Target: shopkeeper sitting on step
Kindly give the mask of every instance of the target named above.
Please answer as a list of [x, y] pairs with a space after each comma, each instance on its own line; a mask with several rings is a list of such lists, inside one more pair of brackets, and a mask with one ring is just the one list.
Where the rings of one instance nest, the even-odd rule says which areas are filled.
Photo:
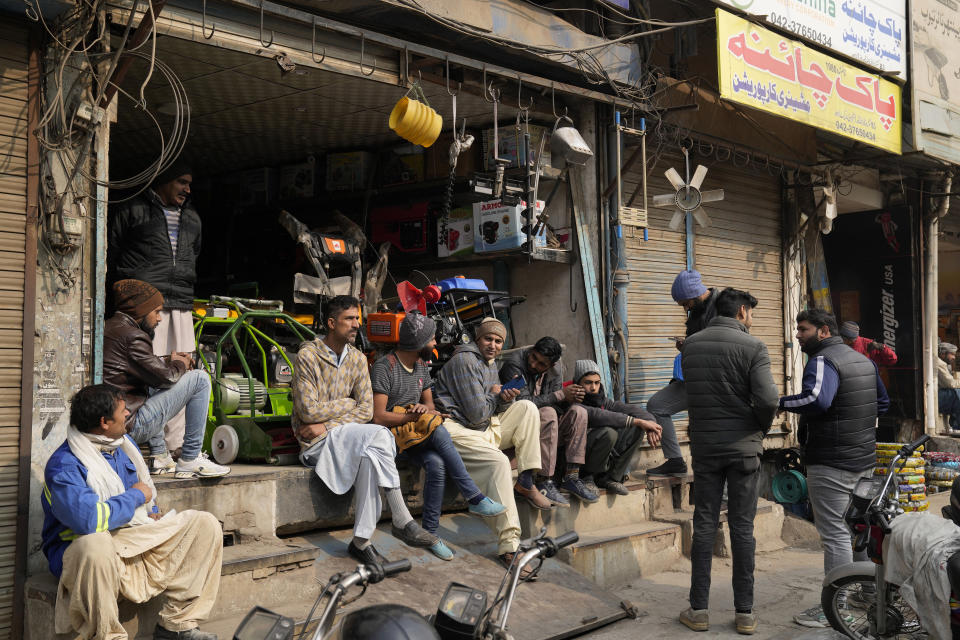
[[353, 345], [360, 327], [360, 302], [352, 296], [337, 296], [325, 302], [322, 321], [327, 334], [302, 344], [298, 352], [292, 387], [293, 405], [292, 428], [301, 445], [300, 461], [313, 468], [324, 484], [336, 494], [342, 495], [354, 487], [355, 510], [354, 535], [347, 552], [360, 563], [382, 563], [387, 560], [372, 546], [371, 539], [382, 511], [380, 488], [384, 489], [392, 518], [392, 534], [411, 547], [429, 548], [440, 540], [417, 525], [405, 504], [395, 463], [396, 449], [394, 437], [386, 427], [370, 423], [373, 413], [371, 382], [366, 357]]
[[207, 618], [217, 598], [221, 573], [223, 532], [219, 521], [208, 512], [188, 510], [161, 516], [156, 505], [156, 490], [138, 447], [127, 434], [123, 393], [108, 384], [85, 386], [72, 397], [66, 440], [46, 462], [41, 502], [44, 514], [42, 547], [52, 573], [60, 579], [54, 615], [54, 630], [58, 633], [74, 632], [80, 638], [99, 640], [122, 640], [128, 637], [119, 619], [118, 598], [141, 604], [163, 593], [165, 597], [153, 635], [154, 640], [216, 640], [216, 635], [198, 630], [198, 624]]
[[[433, 384], [427, 363], [436, 345], [434, 320], [415, 312], [406, 315], [399, 327], [399, 341], [396, 349], [376, 362], [371, 373], [375, 422], [388, 427], [395, 437], [400, 459], [405, 459], [425, 469], [422, 527], [433, 535], [437, 534], [447, 475], [451, 477], [469, 504], [468, 512], [483, 517], [495, 517], [507, 510], [504, 506], [486, 497], [472, 480], [446, 429], [442, 424], [444, 417], [433, 405]], [[455, 554], [438, 538], [429, 550], [441, 559], [452, 560]]]
[[[129, 412], [126, 422], [131, 437], [139, 444], [148, 443], [152, 458], [151, 474], [175, 472], [177, 478], [216, 477], [228, 474], [230, 469], [212, 462], [201, 450], [208, 412], [211, 389], [210, 378], [204, 370], [193, 370], [192, 354], [174, 353], [162, 358], [153, 354], [152, 334], [157, 325], [164, 300], [159, 291], [150, 284], [136, 280], [121, 280], [113, 286], [116, 312], [105, 324], [103, 343], [103, 381], [120, 389]], [[174, 463], [164, 439], [164, 424], [186, 408], [183, 448], [179, 460]]]

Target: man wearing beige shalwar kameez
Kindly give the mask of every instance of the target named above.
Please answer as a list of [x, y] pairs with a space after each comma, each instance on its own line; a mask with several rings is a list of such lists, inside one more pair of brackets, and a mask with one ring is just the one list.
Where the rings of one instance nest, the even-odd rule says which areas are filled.
[[66, 440], [53, 454], [46, 464], [42, 501], [44, 520], [42, 545], [52, 573], [60, 578], [55, 614], [56, 633], [75, 632], [81, 640], [123, 640], [129, 637], [119, 621], [118, 598], [141, 603], [163, 593], [166, 597], [153, 636], [155, 640], [216, 640], [216, 635], [198, 630], [198, 624], [208, 616], [217, 597], [222, 561], [222, 527], [210, 513], [191, 510], [160, 516], [154, 498], [156, 491], [137, 445], [125, 434], [125, 404], [118, 389], [102, 383], [82, 388], [71, 401], [71, 421]]

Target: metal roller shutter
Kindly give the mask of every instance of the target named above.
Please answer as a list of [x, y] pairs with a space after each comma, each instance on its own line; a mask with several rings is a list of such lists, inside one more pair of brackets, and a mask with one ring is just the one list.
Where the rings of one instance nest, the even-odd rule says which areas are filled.
[[[712, 222], [706, 229], [697, 225], [694, 234], [695, 268], [700, 271], [707, 286], [732, 286], [750, 291], [761, 301], [755, 313], [752, 333], [764, 341], [769, 349], [774, 379], [782, 392], [784, 388], [780, 188], [777, 178], [739, 170], [728, 164], [705, 162], [709, 170], [703, 189], [725, 188], [725, 200], [705, 205]], [[626, 243], [630, 282], [628, 293], [629, 327], [629, 368], [627, 389], [630, 402], [645, 402], [671, 379], [676, 350], [669, 337], [685, 333], [684, 314], [669, 294], [673, 280], [686, 265], [686, 233], [684, 227], [672, 232], [668, 226], [673, 210], [650, 207], [648, 241], [643, 241], [642, 234], [628, 231]], [[649, 196], [674, 191], [662, 173], [671, 166], [683, 173], [683, 156], [677, 152], [669, 151], [662, 154], [648, 176]], [[641, 178], [638, 169], [625, 175], [624, 193], [632, 193]], [[686, 441], [686, 415], [675, 421], [680, 441]]]
[[23, 349], [24, 272], [25, 264], [27, 108], [28, 33], [25, 27], [5, 20], [0, 26], [0, 638], [8, 638], [11, 632], [13, 595], [20, 422], [21, 366]]

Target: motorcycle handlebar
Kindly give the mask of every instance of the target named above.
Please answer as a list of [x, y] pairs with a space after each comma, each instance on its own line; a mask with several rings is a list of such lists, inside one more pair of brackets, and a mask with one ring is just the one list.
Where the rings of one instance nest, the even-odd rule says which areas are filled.
[[911, 454], [931, 439], [931, 435], [925, 434], [913, 442], [903, 446], [900, 450], [900, 454], [905, 457]]
[[385, 577], [391, 577], [403, 572], [410, 571], [412, 565], [409, 559], [402, 559], [397, 561], [389, 562], [383, 564], [382, 569]]
[[576, 531], [570, 531], [553, 538], [554, 542], [559, 549], [575, 543], [579, 540], [579, 536]]

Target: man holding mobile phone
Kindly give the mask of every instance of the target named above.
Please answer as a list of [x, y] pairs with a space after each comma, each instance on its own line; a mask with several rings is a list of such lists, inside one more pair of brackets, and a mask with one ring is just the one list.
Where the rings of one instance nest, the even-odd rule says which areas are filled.
[[587, 425], [587, 412], [580, 403], [584, 397], [584, 388], [577, 384], [563, 387], [562, 347], [556, 339], [548, 336], [540, 339], [530, 348], [516, 351], [505, 357], [498, 373], [505, 389], [516, 381], [520, 381], [518, 398], [530, 400], [539, 409], [540, 419], [541, 469], [536, 480], [536, 487], [554, 506], [569, 507], [569, 501], [559, 490], [554, 480], [559, 448], [563, 446], [565, 467], [560, 487], [584, 503], [592, 503], [599, 500], [598, 495], [586, 487], [579, 476], [580, 468], [585, 463]]

